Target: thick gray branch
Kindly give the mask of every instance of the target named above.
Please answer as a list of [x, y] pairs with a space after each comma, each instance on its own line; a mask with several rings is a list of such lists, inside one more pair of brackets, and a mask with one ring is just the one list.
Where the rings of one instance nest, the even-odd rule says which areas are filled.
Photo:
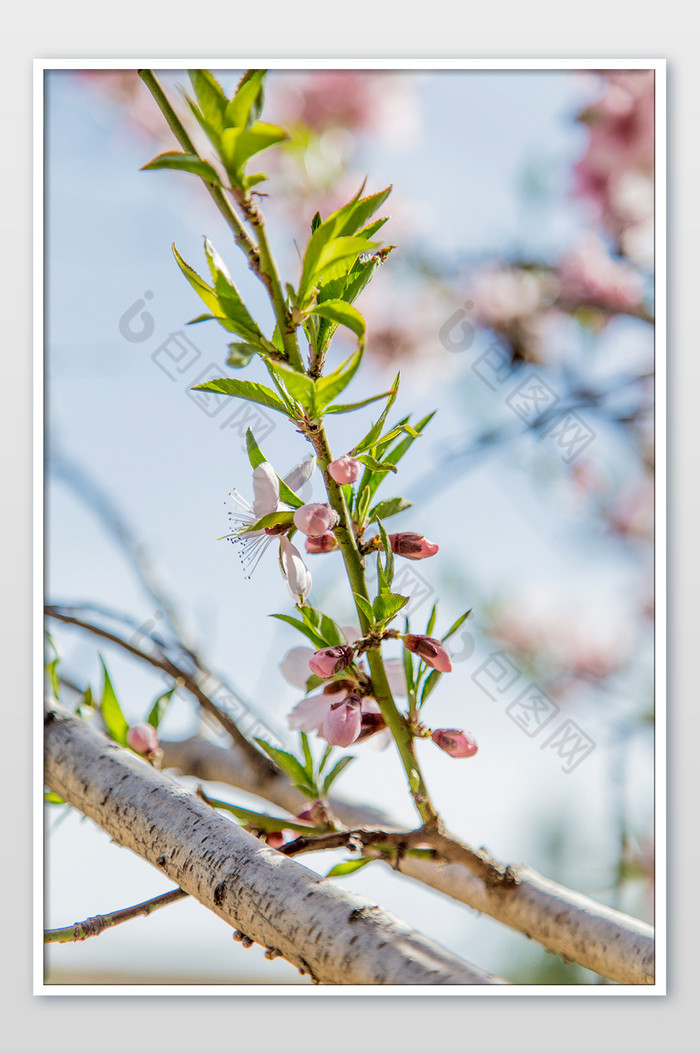
[[[551, 881], [526, 867], [513, 867], [520, 883], [510, 888], [492, 888], [462, 865], [437, 863], [413, 857], [403, 857], [398, 864], [399, 871], [531, 937], [548, 950], [620, 984], [654, 984], [654, 933], [652, 927]], [[164, 766], [174, 766], [184, 774], [192, 774], [201, 779], [227, 783], [256, 794], [294, 813], [301, 804], [301, 795], [282, 778], [269, 779], [246, 767], [234, 752], [197, 738], [178, 743], [164, 743]], [[372, 825], [392, 826], [385, 818], [364, 814], [366, 810], [334, 800], [334, 812], [349, 826]]]
[[45, 779], [51, 789], [96, 822], [119, 844], [130, 848], [248, 938], [282, 956], [316, 981], [327, 984], [386, 985], [446, 985], [495, 984], [503, 982], [468, 964], [375, 905], [324, 880], [310, 870], [278, 853], [217, 813], [204, 802], [130, 752], [120, 748], [84, 722], [57, 707], [49, 711], [45, 731]]

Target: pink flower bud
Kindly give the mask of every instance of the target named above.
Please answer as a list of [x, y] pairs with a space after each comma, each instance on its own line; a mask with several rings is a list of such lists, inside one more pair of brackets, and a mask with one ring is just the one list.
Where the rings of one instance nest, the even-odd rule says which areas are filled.
[[478, 746], [472, 737], [460, 729], [436, 729], [431, 736], [436, 745], [451, 756], [458, 758], [466, 758], [475, 755], [478, 750]]
[[158, 748], [159, 743], [157, 731], [151, 724], [139, 724], [132, 727], [127, 731], [126, 740], [129, 747], [136, 752], [143, 755], [147, 755], [155, 752]]
[[408, 650], [418, 655], [429, 665], [441, 672], [450, 672], [452, 668], [450, 657], [440, 641], [425, 635], [417, 635], [409, 634], [404, 637], [405, 646]]
[[311, 503], [304, 505], [296, 510], [293, 517], [294, 524], [300, 531], [310, 537], [317, 538], [329, 531], [337, 522], [338, 516], [328, 504]]
[[353, 649], [348, 646], [334, 646], [318, 650], [309, 661], [309, 668], [313, 674], [325, 679], [330, 677], [346, 668], [352, 662], [354, 655]]
[[307, 537], [305, 544], [306, 551], [311, 554], [325, 553], [336, 549], [338, 546], [337, 540], [332, 532], [327, 532], [318, 537]]
[[324, 720], [321, 735], [331, 745], [345, 747], [349, 746], [358, 738], [361, 728], [361, 699], [355, 694], [349, 694], [343, 699], [332, 704]]
[[393, 552], [411, 560], [420, 560], [435, 555], [439, 549], [439, 545], [429, 541], [421, 534], [409, 532], [388, 535]]
[[334, 481], [340, 485], [354, 483], [359, 477], [362, 466], [360, 462], [349, 454], [346, 454], [341, 457], [331, 462], [328, 466], [328, 473]]

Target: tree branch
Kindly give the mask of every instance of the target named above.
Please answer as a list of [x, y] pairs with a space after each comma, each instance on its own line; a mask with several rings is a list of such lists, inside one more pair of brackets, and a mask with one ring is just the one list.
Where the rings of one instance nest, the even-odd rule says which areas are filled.
[[78, 942], [99, 935], [104, 931], [109, 928], [140, 916], [147, 916], [164, 906], [177, 901], [189, 895], [181, 889], [176, 889], [133, 906], [115, 911], [108, 914], [95, 916], [67, 927], [53, 930], [46, 930], [44, 934], [44, 943], [59, 943]]
[[45, 726], [45, 774], [47, 786], [96, 822], [118, 843], [132, 849], [234, 928], [243, 942], [254, 941], [283, 957], [316, 982], [327, 984], [436, 985], [496, 984], [503, 982], [468, 964], [375, 905], [328, 882], [291, 859], [287, 859], [222, 816], [173, 781], [58, 706], [48, 711]]
[[[549, 880], [526, 866], [503, 867], [503, 873], [508, 869], [518, 885], [496, 887], [459, 861], [435, 862], [410, 856], [399, 856], [394, 865], [398, 871], [534, 939], [548, 950], [620, 984], [654, 984], [654, 927]], [[281, 779], [267, 783], [250, 783], [241, 778], [235, 755], [205, 740], [190, 739], [181, 743], [161, 742], [164, 752], [163, 765], [178, 768], [183, 774], [228, 784], [256, 794], [293, 813], [300, 807], [301, 795]], [[371, 825], [398, 829], [383, 816], [355, 817], [353, 806], [334, 800], [331, 805], [339, 819], [350, 826]], [[458, 858], [458, 850], [443, 843], [439, 847], [445, 852], [454, 852], [453, 860]], [[431, 843], [431, 836], [426, 834], [421, 843]], [[365, 853], [371, 855], [374, 851], [368, 846]], [[451, 846], [460, 844], [449, 837]]]
[[227, 732], [233, 741], [252, 763], [259, 765], [262, 770], [266, 769], [271, 773], [276, 770], [271, 761], [251, 742], [246, 738], [230, 715], [221, 709], [202, 691], [195, 677], [175, 664], [163, 654], [150, 654], [119, 636], [79, 617], [69, 608], [61, 608], [49, 605], [45, 607], [46, 615], [59, 621], [81, 628], [122, 648], [134, 656], [167, 673], [176, 681], [181, 683], [195, 697], [201, 708], [216, 720]]

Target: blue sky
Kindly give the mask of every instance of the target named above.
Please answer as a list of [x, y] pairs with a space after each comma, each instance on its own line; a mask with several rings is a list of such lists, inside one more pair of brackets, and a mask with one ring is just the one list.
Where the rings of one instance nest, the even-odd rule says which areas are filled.
[[[207, 232], [222, 251], [227, 235], [205, 194], [180, 174], [139, 172], [150, 156], [148, 145], [115, 128], [86, 83], [63, 72], [49, 74], [47, 114], [47, 420], [49, 444], [82, 464], [115, 499], [138, 531], [159, 572], [215, 666], [227, 673], [281, 734], [286, 713], [298, 697], [276, 672], [277, 660], [300, 640], [266, 615], [291, 605], [271, 551], [251, 582], [243, 581], [235, 551], [225, 542], [227, 493], [233, 486], [250, 495], [250, 471], [236, 431], [221, 427], [227, 413], [209, 418], [187, 393], [200, 371], [223, 360], [222, 330], [201, 325], [187, 332], [199, 355], [189, 370], [173, 380], [158, 365], [158, 348], [200, 309], [171, 258], [171, 241], [197, 266], [202, 262], [201, 234]], [[583, 96], [575, 74], [444, 72], [417, 77], [423, 125], [418, 141], [400, 151], [375, 143], [364, 157], [373, 184], [392, 183], [438, 230], [428, 251], [498, 257], [515, 249], [546, 256], [565, 247], [584, 224], [583, 214], [567, 198], [569, 167], [583, 148], [582, 130], [570, 120]], [[567, 580], [571, 589], [621, 605], [634, 572], [616, 552], [577, 532], [576, 513], [562, 507], [556, 486], [532, 489], [527, 448], [514, 456], [491, 458], [402, 522], [403, 529], [421, 530], [442, 544], [429, 575], [443, 602], [446, 623], [472, 603], [465, 586], [477, 594]], [[495, 708], [470, 694], [467, 670], [460, 670], [442, 696], [439, 724], [469, 723], [483, 747], [477, 759], [464, 766], [425, 750], [426, 772], [455, 832], [507, 856], [547, 864], [546, 847], [538, 838], [538, 815], [577, 832], [576, 860], [592, 859], [575, 884], [595, 892], [606, 873], [592, 848], [609, 804], [603, 787], [608, 759], [601, 748], [578, 778], [567, 778]], [[50, 600], [101, 602], [145, 620], [154, 612], [133, 581], [121, 555], [84, 506], [60, 483], [48, 484], [47, 590]], [[49, 924], [57, 925], [163, 891], [154, 871], [109, 845], [91, 825], [70, 816], [49, 842]], [[351, 879], [353, 885], [461, 953], [480, 954], [479, 965], [496, 970], [511, 937], [463, 910], [456, 927], [452, 906], [371, 866]], [[484, 391], [464, 379], [451, 361], [429, 373], [407, 372], [400, 397], [407, 410], [441, 410], [430, 433], [407, 468], [401, 492], [418, 499], [412, 487], [432, 466], [445, 442], [463, 433], [468, 416], [483, 411]], [[114, 957], [165, 966], [173, 954], [173, 929], [164, 911], [148, 921], [149, 940], [137, 926], [84, 945], [51, 949], [52, 961], [99, 968]], [[257, 969], [262, 976], [288, 968], [233, 948], [224, 925], [191, 904], [179, 904], [178, 945], [192, 945], [192, 969]], [[366, 798], [369, 784], [399, 819], [412, 820], [394, 756], [367, 752], [344, 777], [343, 792]], [[110, 665], [130, 719], [142, 719], [161, 682], [110, 653]], [[332, 559], [312, 563], [319, 597], [345, 621], [350, 610]], [[302, 440], [281, 423], [266, 441], [265, 452], [282, 473], [306, 455]], [[119, 319], [148, 291], [154, 334], [141, 343], [124, 340]], [[96, 683], [97, 658], [91, 641], [63, 636], [67, 655]], [[229, 250], [226, 257], [253, 309], [261, 308], [260, 292]], [[185, 703], [175, 705], [164, 731], [172, 735], [195, 727]], [[359, 426], [346, 419], [332, 425], [336, 449], [348, 448]], [[526, 172], [544, 181], [547, 204], [522, 194]], [[383, 380], [370, 365], [356, 391], [370, 394]], [[527, 808], [512, 813], [518, 786], [527, 786]], [[600, 458], [613, 462], [613, 453], [601, 443]]]

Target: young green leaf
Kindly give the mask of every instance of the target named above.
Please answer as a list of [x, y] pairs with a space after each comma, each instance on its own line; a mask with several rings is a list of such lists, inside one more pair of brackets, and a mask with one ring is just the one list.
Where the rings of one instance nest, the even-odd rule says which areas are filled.
[[245, 342], [233, 342], [228, 345], [229, 353], [226, 361], [229, 366], [233, 368], [243, 368], [247, 366], [259, 349], [253, 345]]
[[305, 604], [302, 608], [298, 608], [306, 624], [319, 635], [324, 642], [321, 646], [344, 646], [347, 642], [341, 627], [332, 619], [319, 610]]
[[320, 633], [304, 622], [292, 616], [284, 614], [273, 614], [269, 616], [285, 622], [293, 626], [309, 640], [317, 650], [323, 648], [327, 645]]
[[356, 458], [374, 473], [385, 473], [390, 471], [396, 473], [398, 470], [395, 464], [380, 460], [368, 454], [360, 454]]
[[294, 780], [295, 784], [309, 786], [308, 777], [304, 769], [298, 759], [291, 754], [275, 747], [259, 738], [253, 739], [287, 775]]
[[44, 802], [48, 804], [54, 804], [65, 805], [67, 802], [57, 794], [51, 791], [46, 791], [44, 794]]
[[437, 601], [433, 606], [428, 620], [426, 628], [425, 635], [431, 636], [435, 625], [437, 614]]
[[323, 782], [322, 789], [323, 795], [326, 796], [329, 792], [331, 787], [335, 781], [347, 766], [355, 759], [354, 755], [345, 755], [337, 762], [326, 776]]
[[192, 389], [235, 397], [262, 405], [281, 413], [287, 416], [287, 409], [277, 395], [270, 389], [258, 383], [238, 380], [234, 378], [219, 378], [199, 385], [195, 385]]
[[373, 624], [375, 619], [374, 611], [371, 603], [362, 596], [356, 593], [353, 593], [356, 604], [367, 619], [370, 624]]
[[334, 866], [327, 874], [325, 878], [345, 876], [350, 874], [360, 869], [373, 860], [370, 858], [361, 858], [357, 859], [350, 859]]
[[364, 338], [366, 326], [363, 317], [356, 308], [340, 299], [324, 300], [311, 309], [310, 313], [324, 318], [336, 324], [342, 325], [348, 328], [357, 336], [360, 341]]
[[263, 95], [263, 84], [266, 70], [248, 70], [240, 81], [235, 94], [226, 107], [224, 114], [224, 120], [227, 127], [242, 128], [249, 127], [251, 123], [259, 118], [262, 109]]
[[197, 176], [212, 184], [221, 185], [221, 179], [212, 165], [195, 154], [184, 153], [173, 151], [158, 155], [140, 169], [144, 171], [166, 169], [188, 172]]
[[228, 101], [227, 97], [217, 80], [208, 69], [201, 70], [190, 70], [189, 75], [198, 105], [205, 120], [212, 130], [220, 135], [224, 128], [224, 116]]
[[240, 807], [229, 802], [212, 798], [207, 795], [206, 799], [213, 807], [227, 811], [234, 815], [242, 825], [266, 832], [273, 832], [288, 829], [304, 834], [319, 834], [325, 831], [321, 828], [317, 828], [283, 817], [273, 816]]
[[176, 689], [174, 685], [172, 688], [162, 694], [156, 699], [148, 716], [147, 721], [152, 726], [157, 729], [161, 722]]
[[375, 598], [373, 602], [373, 611], [376, 622], [380, 622], [385, 623], [391, 620], [408, 602], [408, 598], [396, 594], [388, 593], [384, 593]]
[[255, 522], [241, 529], [238, 533], [241, 535], [257, 531], [288, 524], [291, 525], [293, 521], [293, 512], [285, 510], [281, 510], [265, 515]]
[[422, 691], [420, 701], [421, 708], [425, 703], [440, 679], [442, 674], [439, 670], [433, 669], [425, 681]]
[[325, 409], [325, 413], [343, 413], [352, 412], [381, 399], [392, 393], [390, 392], [385, 392], [354, 403], [348, 404], [337, 404], [330, 406]]
[[126, 736], [129, 726], [121, 709], [104, 661], [100, 655], [104, 678], [102, 696], [99, 708], [110, 736], [121, 745], [126, 745]]
[[369, 516], [370, 521], [380, 518], [384, 520], [401, 512], [413, 506], [411, 502], [402, 497], [397, 497], [378, 502], [370, 511]]
[[442, 638], [442, 642], [446, 641], [457, 632], [464, 622], [469, 618], [472, 613], [472, 609], [470, 609], [456, 620], [455, 622]]
[[173, 243], [172, 249], [178, 265], [190, 284], [195, 290], [211, 312], [218, 318], [223, 316], [216, 293], [212, 287], [208, 285], [192, 267], [183, 260]]
[[319, 379], [316, 383], [316, 402], [319, 408], [323, 408], [337, 396], [351, 381], [355, 375], [361, 362], [363, 353], [361, 346], [353, 355], [344, 362], [333, 372], [327, 376]]

